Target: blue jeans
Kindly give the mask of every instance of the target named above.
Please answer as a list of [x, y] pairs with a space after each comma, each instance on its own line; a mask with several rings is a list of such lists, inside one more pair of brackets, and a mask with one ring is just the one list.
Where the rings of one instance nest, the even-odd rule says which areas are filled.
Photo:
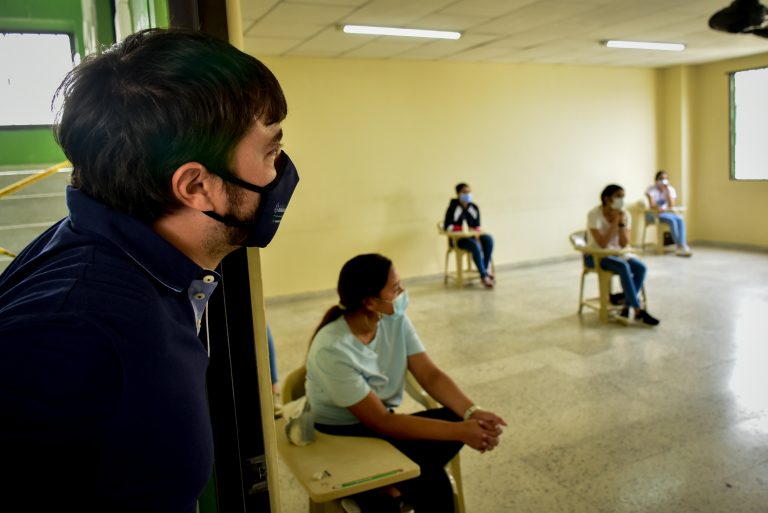
[[492, 237], [488, 234], [482, 234], [479, 241], [473, 237], [462, 238], [457, 241], [457, 244], [460, 249], [466, 250], [471, 252], [473, 260], [482, 277], [488, 276], [488, 270], [490, 265], [494, 242]]
[[[659, 221], [668, 225], [674, 242], [679, 246], [686, 246], [686, 230], [685, 221], [682, 216], [671, 212], [663, 212], [659, 214]], [[652, 214], [646, 214], [646, 223], [654, 223], [654, 218]]]
[[[635, 308], [640, 308], [638, 293], [642, 289], [647, 269], [643, 262], [635, 258], [625, 259], [612, 256], [606, 256], [601, 259], [601, 268], [618, 275], [620, 279], [625, 296], [625, 305]], [[585, 262], [587, 267], [594, 268], [594, 262], [591, 255], [585, 255]]]

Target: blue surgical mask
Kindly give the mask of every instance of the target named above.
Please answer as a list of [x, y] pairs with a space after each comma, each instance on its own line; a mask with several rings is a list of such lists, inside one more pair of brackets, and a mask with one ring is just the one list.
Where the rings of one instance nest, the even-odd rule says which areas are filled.
[[465, 203], [471, 203], [472, 201], [472, 194], [470, 193], [463, 193], [459, 195], [460, 202], [461, 201]]
[[251, 221], [243, 221], [230, 214], [221, 215], [213, 211], [202, 212], [214, 219], [223, 223], [228, 226], [242, 228], [247, 231], [247, 236], [242, 246], [264, 248], [270, 243], [277, 231], [287, 206], [299, 180], [296, 168], [286, 153], [282, 152], [278, 157], [276, 177], [267, 186], [258, 186], [240, 179], [230, 173], [217, 173], [223, 180], [261, 195], [260, 203]]
[[403, 290], [403, 292], [393, 301], [394, 310], [393, 316], [401, 316], [404, 314], [409, 302], [407, 290]]
[[403, 315], [409, 303], [408, 297], [407, 290], [404, 290], [393, 300], [380, 299], [380, 300], [392, 303], [394, 311], [391, 316], [397, 317]]

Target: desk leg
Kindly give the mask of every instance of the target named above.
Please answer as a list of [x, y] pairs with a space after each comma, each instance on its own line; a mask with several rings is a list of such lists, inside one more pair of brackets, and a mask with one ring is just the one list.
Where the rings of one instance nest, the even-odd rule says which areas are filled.
[[456, 281], [458, 289], [463, 287], [463, 267], [462, 256], [463, 252], [457, 249], [454, 252], [456, 256]]
[[608, 322], [608, 306], [611, 288], [612, 273], [602, 270], [601, 265], [601, 258], [595, 258], [595, 268], [598, 275], [599, 297], [599, 315], [600, 321], [605, 323]]

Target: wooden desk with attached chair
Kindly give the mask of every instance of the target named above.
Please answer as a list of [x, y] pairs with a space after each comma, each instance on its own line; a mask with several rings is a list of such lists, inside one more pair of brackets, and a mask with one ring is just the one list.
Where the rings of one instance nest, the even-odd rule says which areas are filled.
[[[598, 311], [600, 322], [608, 322], [610, 312], [623, 309], [621, 305], [611, 305], [610, 300], [612, 279], [615, 274], [602, 268], [600, 264], [602, 258], [609, 256], [618, 256], [630, 253], [632, 249], [606, 249], [587, 246], [587, 234], [585, 230], [580, 230], [569, 234], [569, 241], [574, 249], [582, 255], [582, 266], [578, 310], [578, 314], [582, 313], [583, 307], [587, 307]], [[596, 273], [598, 278], [598, 297], [584, 299], [584, 288], [585, 276], [590, 273]], [[643, 305], [648, 304], [644, 286], [641, 292]], [[587, 265], [586, 257], [591, 257], [593, 265], [592, 267]]]
[[[280, 456], [309, 495], [309, 513], [342, 513], [340, 499], [416, 477], [420, 474], [419, 466], [386, 441], [374, 438], [330, 435], [315, 431], [315, 440], [307, 446], [297, 446], [290, 443], [285, 432], [285, 420], [280, 418], [277, 422], [277, 443]], [[285, 403], [304, 397], [306, 370], [303, 366], [288, 374], [283, 382], [282, 393]], [[465, 513], [459, 455], [449, 463], [447, 468], [454, 490], [455, 512]], [[409, 372], [406, 381], [406, 392], [426, 408], [437, 407], [436, 402], [423, 390]]]
[[[456, 232], [445, 230], [441, 221], [437, 223], [438, 233], [446, 237], [448, 241], [447, 249], [445, 254], [444, 271], [444, 284], [447, 285], [450, 280], [454, 281], [457, 287], [460, 288], [466, 283], [475, 280], [481, 280], [481, 274], [474, 266], [471, 252], [458, 247], [456, 243], [459, 239], [471, 238], [483, 233], [480, 231], [462, 231]], [[451, 253], [455, 256], [455, 271], [449, 271]], [[492, 258], [491, 261], [491, 273], [495, 275], [495, 266]]]

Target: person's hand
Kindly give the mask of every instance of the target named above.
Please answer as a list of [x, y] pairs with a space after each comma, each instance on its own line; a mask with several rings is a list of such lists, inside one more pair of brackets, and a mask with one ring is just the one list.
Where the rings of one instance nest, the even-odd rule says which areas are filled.
[[499, 437], [497, 428], [490, 423], [484, 420], [470, 419], [462, 422], [465, 428], [461, 441], [482, 453], [493, 450], [499, 444]]
[[505, 420], [494, 413], [489, 411], [481, 410], [477, 410], [473, 412], [470, 418], [476, 420], [480, 421], [484, 421], [487, 425], [492, 426], [496, 431], [498, 437], [503, 433], [503, 426], [508, 426]]

